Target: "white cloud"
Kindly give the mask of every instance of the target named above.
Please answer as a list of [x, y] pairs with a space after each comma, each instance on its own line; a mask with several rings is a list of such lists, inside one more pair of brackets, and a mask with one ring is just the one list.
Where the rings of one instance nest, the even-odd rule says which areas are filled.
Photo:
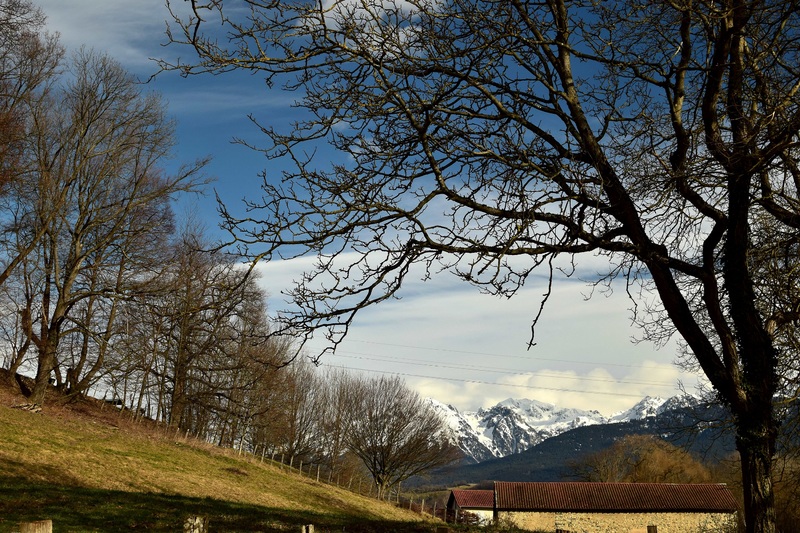
[[[463, 410], [472, 410], [510, 397], [538, 399], [564, 407], [595, 409], [606, 415], [628, 408], [645, 395], [671, 396], [678, 393], [678, 380], [692, 387], [697, 376], [684, 374], [672, 364], [676, 351], [674, 342], [659, 350], [647, 343], [633, 344], [630, 339], [636, 332], [630, 326], [629, 301], [622, 290], [608, 296], [597, 294], [587, 302], [584, 295], [590, 292], [585, 284], [569, 280], [556, 283], [551, 299], [536, 330], [536, 346], [527, 350], [531, 321], [535, 315], [544, 289], [544, 279], [535, 280], [514, 298], [504, 299], [487, 295], [447, 274], [442, 274], [426, 282], [410, 278], [402, 300], [385, 302], [360, 314], [336, 355], [323, 358], [323, 364], [403, 375], [415, 390]], [[275, 261], [262, 267], [264, 274], [263, 284], [273, 294], [270, 305], [272, 312], [286, 305], [276, 296], [302, 269], [310, 267], [313, 257], [287, 261]]]
[[47, 26], [50, 31], [60, 32], [62, 42], [69, 50], [75, 50], [84, 45], [91, 47], [108, 54], [130, 68], [151, 65], [148, 59], [157, 55], [161, 45], [165, 40], [165, 21], [168, 15], [163, 0], [67, 0], [34, 0], [34, 4], [42, 8], [47, 16]]

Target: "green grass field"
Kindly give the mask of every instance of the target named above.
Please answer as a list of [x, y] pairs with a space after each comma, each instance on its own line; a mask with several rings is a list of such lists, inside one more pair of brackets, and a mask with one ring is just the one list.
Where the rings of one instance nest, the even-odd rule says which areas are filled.
[[19, 522], [52, 519], [55, 533], [94, 531], [181, 531], [186, 516], [207, 515], [211, 532], [258, 531], [299, 531], [302, 524], [315, 524], [316, 531], [381, 532], [435, 532], [437, 523], [412, 512], [311, 479], [257, 458], [249, 457], [170, 434], [152, 425], [137, 425], [111, 407], [100, 412], [96, 406], [47, 406], [38, 414], [9, 407], [20, 398], [0, 397], [0, 533], [17, 531]]

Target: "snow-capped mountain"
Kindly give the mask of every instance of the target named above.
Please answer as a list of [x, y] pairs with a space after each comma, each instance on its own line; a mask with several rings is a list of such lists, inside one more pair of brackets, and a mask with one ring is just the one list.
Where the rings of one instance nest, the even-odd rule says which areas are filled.
[[454, 407], [429, 398], [430, 403], [443, 417], [453, 433], [455, 442], [471, 462], [481, 462], [522, 452], [549, 438], [574, 428], [589, 425], [627, 422], [660, 415], [664, 412], [693, 404], [697, 401], [692, 396], [678, 396], [667, 399], [648, 396], [626, 411], [607, 417], [596, 411], [557, 407], [552, 404], [526, 399], [508, 399], [488, 408], [482, 408], [474, 412], [460, 412]]
[[653, 397], [647, 396], [629, 409], [615, 414], [610, 417], [608, 423], [625, 422], [633, 420], [642, 420], [646, 418], [658, 416], [668, 412], [696, 406], [700, 400], [692, 395], [685, 394], [675, 396], [665, 399], [658, 397]]
[[649, 417], [656, 416], [662, 412], [662, 408], [668, 400], [663, 398], [647, 396], [627, 410], [616, 413], [609, 418], [609, 423], [621, 422], [625, 422], [633, 420], [640, 420]]

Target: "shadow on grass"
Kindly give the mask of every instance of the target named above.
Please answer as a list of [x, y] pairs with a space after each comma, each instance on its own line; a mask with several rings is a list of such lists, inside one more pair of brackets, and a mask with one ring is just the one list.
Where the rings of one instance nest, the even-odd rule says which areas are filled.
[[54, 532], [110, 532], [129, 531], [182, 532], [183, 522], [188, 516], [201, 515], [209, 517], [209, 529], [213, 532], [274, 532], [299, 531], [302, 524], [314, 524], [317, 532], [342, 531], [357, 533], [381, 532], [410, 533], [426, 533], [435, 529], [431, 525], [388, 522], [366, 522], [360, 518], [309, 513], [244, 504], [209, 498], [196, 498], [174, 495], [103, 490], [72, 486], [32, 483], [22, 478], [0, 478], [0, 532], [18, 531], [19, 522], [49, 519], [53, 521]]

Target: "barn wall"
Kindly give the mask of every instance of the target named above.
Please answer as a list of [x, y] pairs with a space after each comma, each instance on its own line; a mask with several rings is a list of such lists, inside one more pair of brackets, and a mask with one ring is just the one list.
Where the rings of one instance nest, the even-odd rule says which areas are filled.
[[[468, 508], [464, 509], [458, 507], [454, 510], [457, 511], [459, 516], [463, 513], [469, 513], [476, 516], [481, 524], [487, 524], [491, 523], [494, 519], [494, 511], [491, 509], [472, 509]], [[453, 512], [453, 509], [449, 509], [449, 511]]]
[[562, 529], [578, 533], [588, 532], [595, 533], [629, 533], [646, 531], [647, 526], [658, 526], [658, 533], [697, 533], [712, 532], [716, 533], [735, 532], [737, 523], [736, 513], [573, 513], [498, 512], [498, 518], [502, 521], [508, 520], [518, 527], [529, 531]]
[[493, 510], [487, 510], [483, 509], [479, 510], [475, 509], [471, 509], [466, 511], [479, 517], [480, 522], [483, 524], [490, 523], [493, 519]]

